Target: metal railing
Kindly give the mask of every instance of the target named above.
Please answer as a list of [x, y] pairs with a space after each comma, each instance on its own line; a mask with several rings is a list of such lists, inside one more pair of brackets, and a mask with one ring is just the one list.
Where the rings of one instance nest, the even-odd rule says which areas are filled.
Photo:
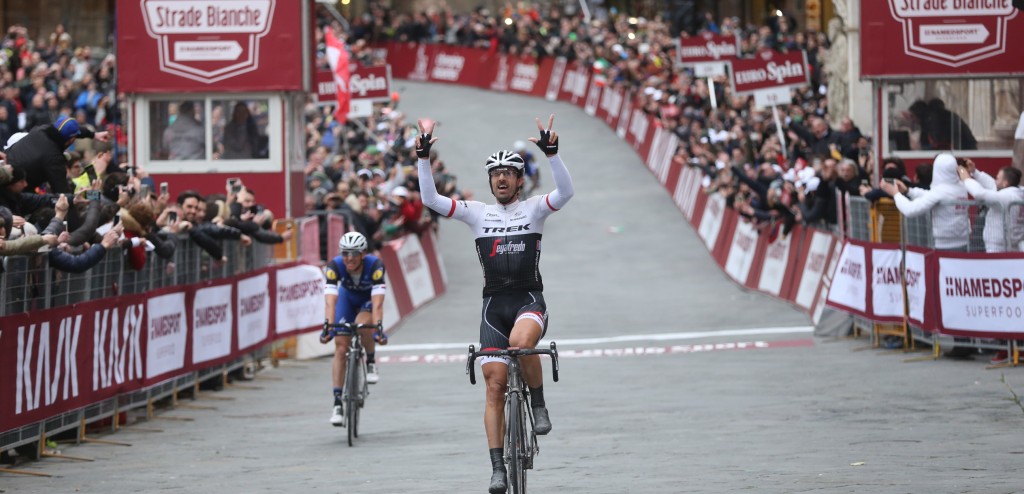
[[[100, 263], [82, 274], [65, 273], [50, 267], [47, 253], [3, 258], [3, 271], [0, 275], [0, 316], [63, 306], [102, 298], [142, 293], [154, 289], [211, 280], [256, 270], [272, 264], [271, 245], [256, 243], [246, 247], [237, 241], [226, 241], [222, 243], [227, 260], [223, 262], [211, 258], [183, 234], [178, 240], [173, 258], [165, 260], [148, 251], [144, 267], [137, 271], [130, 268], [121, 248], [111, 248]], [[0, 451], [39, 442], [36, 454], [40, 453], [47, 437], [84, 426], [109, 418], [116, 429], [119, 413], [152, 405], [154, 401], [176, 396], [178, 392], [194, 388], [201, 381], [226, 374], [268, 356], [270, 347], [264, 347], [229, 362], [175, 377], [143, 389], [123, 394], [50, 417], [45, 420], [0, 433]]]

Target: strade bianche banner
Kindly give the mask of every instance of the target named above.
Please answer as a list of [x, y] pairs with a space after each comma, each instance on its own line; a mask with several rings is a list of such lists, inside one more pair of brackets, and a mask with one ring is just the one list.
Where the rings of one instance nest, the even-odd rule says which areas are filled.
[[[267, 268], [212, 284], [186, 285], [55, 308], [0, 317], [0, 432], [7, 431], [206, 367], [211, 364], [238, 357], [246, 350], [271, 341], [270, 324], [276, 317], [273, 293], [283, 294], [288, 310], [303, 311], [313, 324], [302, 326], [306, 321], [290, 313], [290, 327], [308, 328], [322, 324], [323, 298], [323, 281], [316, 266], [295, 264]], [[286, 271], [284, 291], [276, 291], [278, 270]]]

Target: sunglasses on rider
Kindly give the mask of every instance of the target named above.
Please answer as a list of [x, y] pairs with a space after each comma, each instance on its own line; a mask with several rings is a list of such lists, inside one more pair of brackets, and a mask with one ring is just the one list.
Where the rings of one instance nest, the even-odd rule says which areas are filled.
[[341, 252], [342, 257], [358, 257], [362, 255], [363, 253], [362, 251], [348, 250]]
[[493, 169], [488, 172], [491, 178], [502, 177], [507, 177], [512, 178], [517, 176], [517, 173], [513, 169], [507, 168], [496, 168], [498, 169]]

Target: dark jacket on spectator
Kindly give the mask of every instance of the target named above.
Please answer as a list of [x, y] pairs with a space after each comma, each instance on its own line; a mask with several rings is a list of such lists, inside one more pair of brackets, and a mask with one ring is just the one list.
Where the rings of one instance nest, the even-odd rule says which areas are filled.
[[48, 254], [50, 266], [58, 270], [70, 273], [82, 273], [90, 269], [99, 263], [106, 256], [106, 250], [102, 245], [97, 243], [92, 245], [89, 249], [78, 255], [71, 254], [57, 248], [51, 249]]
[[[50, 183], [50, 192], [59, 193], [74, 192], [70, 189], [67, 179], [67, 160], [63, 153], [67, 147], [66, 142], [57, 129], [51, 125], [45, 125], [31, 130], [27, 135], [12, 146], [7, 151], [7, 161], [15, 167], [25, 170], [29, 190], [33, 190], [44, 183]], [[95, 133], [84, 127], [80, 127], [80, 138], [93, 138]]]
[[789, 129], [793, 131], [805, 141], [811, 149], [811, 154], [814, 156], [827, 157], [831, 155], [830, 145], [834, 144], [841, 147], [841, 138], [839, 134], [829, 127], [825, 136], [820, 138], [804, 126], [794, 122], [789, 125]]

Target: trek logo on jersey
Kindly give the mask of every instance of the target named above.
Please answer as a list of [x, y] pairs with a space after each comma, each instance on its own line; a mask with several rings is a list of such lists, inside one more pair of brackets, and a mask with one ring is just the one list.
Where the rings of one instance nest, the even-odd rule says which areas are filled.
[[325, 275], [329, 281], [336, 281], [337, 279], [337, 275], [333, 269], [328, 268], [324, 268]]
[[529, 231], [530, 224], [528, 223], [524, 225], [511, 226], [507, 227], [484, 227], [483, 230], [484, 233], [509, 233], [521, 231]]
[[489, 257], [495, 257], [496, 255], [500, 255], [508, 253], [518, 253], [525, 252], [525, 242], [521, 241], [517, 243], [506, 244], [502, 244], [502, 239], [495, 239]]

